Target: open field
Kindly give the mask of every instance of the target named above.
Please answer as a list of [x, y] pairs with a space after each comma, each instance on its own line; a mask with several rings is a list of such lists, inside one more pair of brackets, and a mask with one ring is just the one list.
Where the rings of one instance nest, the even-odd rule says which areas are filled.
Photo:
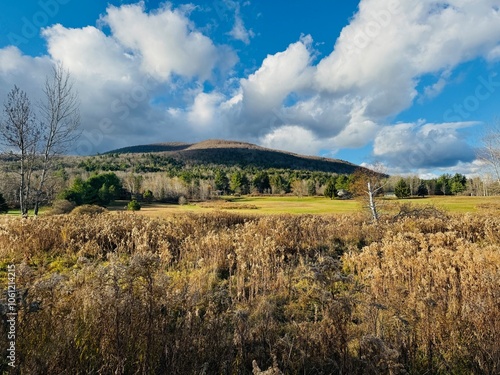
[[[253, 215], [288, 214], [317, 214], [321, 215], [336, 214], [347, 214], [361, 211], [363, 203], [357, 200], [331, 200], [327, 198], [317, 197], [273, 196], [246, 196], [242, 197], [226, 197], [231, 202], [216, 201], [184, 205], [168, 204], [158, 204], [144, 205], [140, 212], [143, 215], [153, 217], [169, 215], [173, 213], [191, 212], [195, 213], [221, 211], [235, 212]], [[453, 213], [477, 212], [490, 211], [500, 213], [500, 197], [433, 196], [434, 197], [397, 200], [399, 199], [384, 199], [379, 201], [381, 209], [390, 213], [397, 212], [398, 205], [407, 203], [414, 205], [429, 205]]]

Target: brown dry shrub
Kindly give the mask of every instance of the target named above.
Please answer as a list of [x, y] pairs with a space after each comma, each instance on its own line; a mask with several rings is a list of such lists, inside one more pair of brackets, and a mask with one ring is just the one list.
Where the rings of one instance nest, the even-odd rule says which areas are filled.
[[51, 208], [49, 212], [52, 215], [57, 215], [70, 213], [75, 207], [75, 203], [67, 200], [58, 200], [54, 201]]
[[[448, 218], [409, 218], [373, 225], [364, 222], [362, 216], [280, 216], [258, 217], [227, 213], [179, 215], [157, 220], [121, 211], [94, 216], [78, 215], [49, 216], [25, 220], [8, 218], [0, 220], [0, 262], [17, 264], [17, 287], [20, 292], [17, 347], [20, 373], [228, 373], [251, 374], [253, 360], [263, 368], [279, 369], [284, 373], [404, 373], [498, 373], [500, 357], [497, 338], [500, 334], [500, 291], [499, 220], [493, 215], [459, 215]], [[6, 334], [0, 334], [0, 348], [7, 347]], [[0, 361], [0, 369], [6, 369], [7, 364]]]
[[89, 215], [91, 216], [101, 214], [107, 212], [107, 210], [103, 207], [102, 207], [95, 205], [82, 205], [75, 208], [71, 211], [71, 214], [78, 215]]

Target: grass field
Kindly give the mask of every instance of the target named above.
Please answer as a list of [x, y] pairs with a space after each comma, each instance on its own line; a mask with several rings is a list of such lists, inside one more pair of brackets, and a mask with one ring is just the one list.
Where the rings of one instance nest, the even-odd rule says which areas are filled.
[[[144, 205], [140, 213], [147, 216], [161, 216], [174, 213], [191, 212], [203, 212], [224, 211], [258, 215], [281, 214], [347, 214], [362, 211], [363, 202], [356, 200], [332, 200], [322, 197], [303, 197], [283, 196], [245, 197], [226, 197], [230, 204], [225, 201], [213, 201], [209, 203], [194, 203], [182, 206], [171, 204], [158, 204]], [[400, 200], [396, 199], [384, 199], [379, 201], [381, 210], [392, 212], [397, 210], [397, 205], [405, 203], [420, 205], [429, 205], [450, 212], [460, 213], [492, 210], [500, 213], [500, 197], [475, 197], [453, 196], [441, 197], [420, 198]]]
[[[347, 214], [362, 211], [364, 202], [360, 200], [333, 200], [321, 197], [271, 196], [250, 196], [234, 197], [230, 196], [220, 200], [192, 203], [184, 205], [155, 203], [151, 204], [143, 204], [142, 208], [139, 213], [146, 216], [155, 217], [187, 212], [196, 213], [201, 213], [221, 211], [254, 215], [305, 214], [325, 215], [330, 214]], [[379, 199], [379, 208], [382, 213], [397, 213], [399, 204], [423, 205], [432, 206], [453, 213], [459, 213], [489, 211], [500, 214], [500, 197], [437, 196], [431, 197], [407, 199], [400, 200], [391, 198]], [[119, 201], [107, 208], [111, 211], [122, 211], [127, 203]], [[19, 210], [10, 210], [7, 215], [12, 217], [21, 215]], [[41, 215], [50, 212], [50, 208], [44, 207], [39, 211]], [[31, 217], [33, 213], [31, 209], [29, 214]]]

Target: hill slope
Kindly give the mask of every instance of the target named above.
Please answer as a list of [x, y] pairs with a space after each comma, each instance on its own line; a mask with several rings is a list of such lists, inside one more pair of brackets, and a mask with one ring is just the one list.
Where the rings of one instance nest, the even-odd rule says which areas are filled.
[[159, 153], [190, 164], [210, 164], [231, 166], [235, 165], [243, 167], [250, 166], [261, 168], [271, 168], [286, 169], [319, 171], [341, 173], [351, 173], [360, 167], [356, 165], [343, 160], [300, 155], [294, 153], [265, 148], [254, 144], [242, 142], [221, 140], [208, 140], [193, 144], [185, 143], [164, 143], [134, 146], [108, 151], [113, 154], [148, 153]]

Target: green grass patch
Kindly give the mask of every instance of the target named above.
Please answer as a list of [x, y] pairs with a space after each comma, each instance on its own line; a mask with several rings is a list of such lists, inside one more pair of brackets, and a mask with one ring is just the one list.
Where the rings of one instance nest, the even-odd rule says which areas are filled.
[[[139, 213], [148, 216], [160, 216], [186, 212], [197, 213], [201, 212], [228, 211], [256, 215], [305, 214], [346, 214], [359, 212], [363, 210], [363, 202], [359, 200], [333, 200], [323, 197], [272, 196], [244, 196], [238, 197], [228, 196], [222, 198], [231, 204], [219, 203], [212, 201], [185, 205], [169, 204], [145, 204]], [[388, 209], [388, 213], [398, 213], [397, 205], [406, 203], [433, 206], [451, 213], [479, 212], [493, 209], [500, 210], [500, 203], [497, 197], [438, 196], [431, 197], [404, 199], [380, 199], [380, 209], [383, 211]], [[385, 207], [384, 202], [390, 203], [390, 207]]]

